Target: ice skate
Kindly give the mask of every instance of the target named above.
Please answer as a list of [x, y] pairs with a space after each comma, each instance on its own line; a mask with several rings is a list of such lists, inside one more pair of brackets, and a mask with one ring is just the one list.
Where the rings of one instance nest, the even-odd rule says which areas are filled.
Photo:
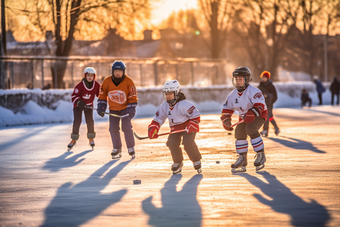
[[266, 137], [268, 137], [268, 131], [266, 130], [262, 130], [264, 131], [260, 132], [261, 136]]
[[69, 151], [73, 148], [76, 143], [76, 140], [70, 140], [72, 141], [68, 144], [67, 148], [68, 146], [68, 151]]
[[121, 152], [121, 148], [117, 148], [113, 149], [111, 153], [112, 159], [117, 159], [122, 157]]
[[199, 174], [202, 172], [201, 167], [201, 161], [197, 161], [193, 163], [193, 165], [195, 169], [195, 171], [196, 169]]
[[278, 136], [280, 132], [280, 130], [277, 126], [274, 130], [275, 130], [275, 135]]
[[264, 151], [260, 151], [262, 152], [257, 152], [257, 154], [255, 156], [254, 166], [256, 167], [256, 171], [258, 171], [264, 168], [265, 167], [264, 162], [265, 164], [266, 159]]
[[183, 162], [179, 163], [174, 163], [171, 168], [172, 172], [173, 170], [173, 175], [181, 172], [182, 170]]
[[89, 144], [92, 148], [93, 151], [95, 144], [93, 139], [89, 139]]
[[135, 157], [135, 152], [134, 148], [128, 148], [128, 152], [132, 159], [136, 158]]
[[247, 161], [247, 152], [243, 152], [245, 153], [240, 153], [238, 157], [238, 158], [235, 163], [231, 165], [231, 171], [234, 172], [244, 172], [246, 171]]

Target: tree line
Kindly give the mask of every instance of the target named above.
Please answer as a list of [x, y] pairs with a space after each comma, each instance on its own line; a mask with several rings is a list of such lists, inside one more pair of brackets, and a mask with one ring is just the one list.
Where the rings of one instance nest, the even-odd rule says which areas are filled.
[[[328, 44], [328, 38], [339, 33], [340, 25], [340, 0], [198, 0], [198, 8], [178, 12], [170, 16], [161, 26], [166, 27], [172, 27], [183, 33], [197, 33], [201, 37], [210, 53], [209, 58], [225, 58], [237, 64], [249, 63], [258, 75], [263, 70], [270, 70], [275, 81], [277, 67], [288, 62], [292, 69], [296, 68], [312, 75], [320, 72], [320, 55], [324, 56], [322, 63], [324, 68], [325, 54], [329, 54], [329, 60], [340, 62], [339, 52], [340, 48], [339, 40]], [[56, 49], [53, 55], [58, 56], [68, 56], [70, 52], [75, 37], [87, 40], [92, 40], [99, 37], [103, 38], [106, 31], [114, 28], [126, 39], [136, 39], [144, 29], [160, 29], [151, 25], [149, 21], [153, 3], [160, 0], [30, 0], [23, 3], [13, 0], [7, 0], [6, 6], [11, 16], [7, 17], [8, 29], [19, 32], [29, 39], [42, 39], [47, 30], [52, 30], [55, 38]], [[56, 87], [62, 87], [63, 76], [66, 69], [66, 62], [60, 62], [58, 66], [58, 81]], [[330, 63], [330, 69], [337, 73], [338, 63]], [[55, 71], [52, 67], [51, 71], [54, 78]]]

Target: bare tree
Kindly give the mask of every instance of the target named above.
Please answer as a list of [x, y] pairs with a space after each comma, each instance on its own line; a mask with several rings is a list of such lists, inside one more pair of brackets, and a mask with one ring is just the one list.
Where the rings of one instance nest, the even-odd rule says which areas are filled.
[[317, 51], [315, 39], [315, 29], [321, 21], [320, 15], [324, 9], [326, 1], [320, 0], [287, 0], [288, 4], [286, 4], [285, 11], [289, 15], [294, 27], [298, 29], [297, 35], [298, 35], [295, 39], [290, 41], [290, 46], [296, 49], [300, 50], [300, 53], [305, 60], [304, 62], [303, 70], [311, 75], [315, 73], [316, 68], [314, 67], [316, 59], [315, 58]]
[[[207, 39], [204, 39], [206, 44], [209, 49], [211, 53], [211, 58], [217, 58], [221, 57], [221, 52], [226, 42], [227, 37], [227, 33], [233, 17], [235, 11], [235, 7], [238, 1], [230, 0], [199, 0], [200, 8], [208, 25], [209, 31], [209, 35]], [[202, 33], [202, 31], [199, 32]]]
[[285, 48], [285, 42], [291, 33], [291, 29], [289, 27], [289, 18], [283, 9], [284, 0], [264, 0], [260, 1], [256, 0], [245, 0], [242, 6], [236, 13], [233, 25], [233, 31], [238, 38], [240, 36], [239, 45], [244, 47], [249, 56], [249, 58], [253, 66], [255, 76], [260, 74], [262, 71], [267, 70], [271, 72], [273, 81], [277, 79], [277, 68], [280, 61], [280, 57]]
[[[56, 48], [54, 55], [64, 57], [69, 56], [74, 38], [75, 33], [81, 34], [83, 31], [99, 24], [107, 29], [114, 27], [119, 27], [129, 33], [134, 33], [136, 19], [143, 17], [147, 17], [150, 10], [150, 4], [151, 0], [91, 0], [35, 0], [35, 11], [29, 9], [31, 5], [25, 4], [21, 10], [15, 9], [28, 17], [33, 26], [38, 28], [40, 32], [44, 34], [52, 26], [54, 32]], [[63, 80], [67, 64], [66, 60], [55, 64], [51, 69], [53, 80], [53, 87], [58, 88], [65, 88]], [[125, 20], [122, 26], [122, 20]]]

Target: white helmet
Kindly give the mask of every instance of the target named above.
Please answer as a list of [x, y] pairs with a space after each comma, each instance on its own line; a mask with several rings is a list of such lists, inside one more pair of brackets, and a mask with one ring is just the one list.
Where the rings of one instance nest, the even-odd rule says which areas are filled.
[[87, 67], [84, 71], [84, 77], [86, 77], [86, 74], [89, 73], [94, 74], [94, 80], [96, 77], [96, 72], [94, 68], [92, 67]]
[[[163, 95], [164, 101], [166, 101], [171, 105], [173, 105], [177, 100], [179, 96], [180, 90], [180, 85], [178, 81], [176, 80], [172, 80], [170, 81], [166, 81], [163, 87]], [[174, 99], [170, 100], [167, 100], [166, 97], [166, 93], [169, 92], [174, 92]]]

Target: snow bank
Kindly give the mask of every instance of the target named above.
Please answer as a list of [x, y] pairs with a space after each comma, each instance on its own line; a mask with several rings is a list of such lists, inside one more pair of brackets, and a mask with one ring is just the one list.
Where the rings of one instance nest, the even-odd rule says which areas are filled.
[[[73, 109], [70, 97], [72, 93], [73, 89], [59, 90], [49, 90], [43, 91], [39, 89], [15, 89], [11, 90], [0, 90], [0, 127], [33, 124], [69, 122], [73, 122]], [[229, 92], [233, 90], [232, 86], [220, 85], [222, 86], [202, 87], [183, 87], [182, 90], [187, 97], [187, 99], [195, 104], [201, 113], [220, 113], [223, 104]], [[278, 93], [278, 99], [273, 108], [288, 107], [298, 107], [301, 105], [300, 96], [303, 88], [308, 91], [314, 105], [318, 104], [318, 98], [314, 83], [310, 82], [279, 82], [275, 83]], [[154, 88], [138, 88], [139, 105], [137, 107], [137, 111], [136, 118], [148, 117], [152, 117], [163, 100], [160, 86]], [[329, 90], [329, 83], [324, 83], [326, 91], [323, 95], [323, 100], [326, 105], [330, 104], [331, 98], [331, 94]], [[107, 115], [103, 118], [94, 113], [94, 121], [108, 121]], [[96, 99], [93, 104], [96, 106]], [[253, 84], [254, 87], [259, 84]]]

